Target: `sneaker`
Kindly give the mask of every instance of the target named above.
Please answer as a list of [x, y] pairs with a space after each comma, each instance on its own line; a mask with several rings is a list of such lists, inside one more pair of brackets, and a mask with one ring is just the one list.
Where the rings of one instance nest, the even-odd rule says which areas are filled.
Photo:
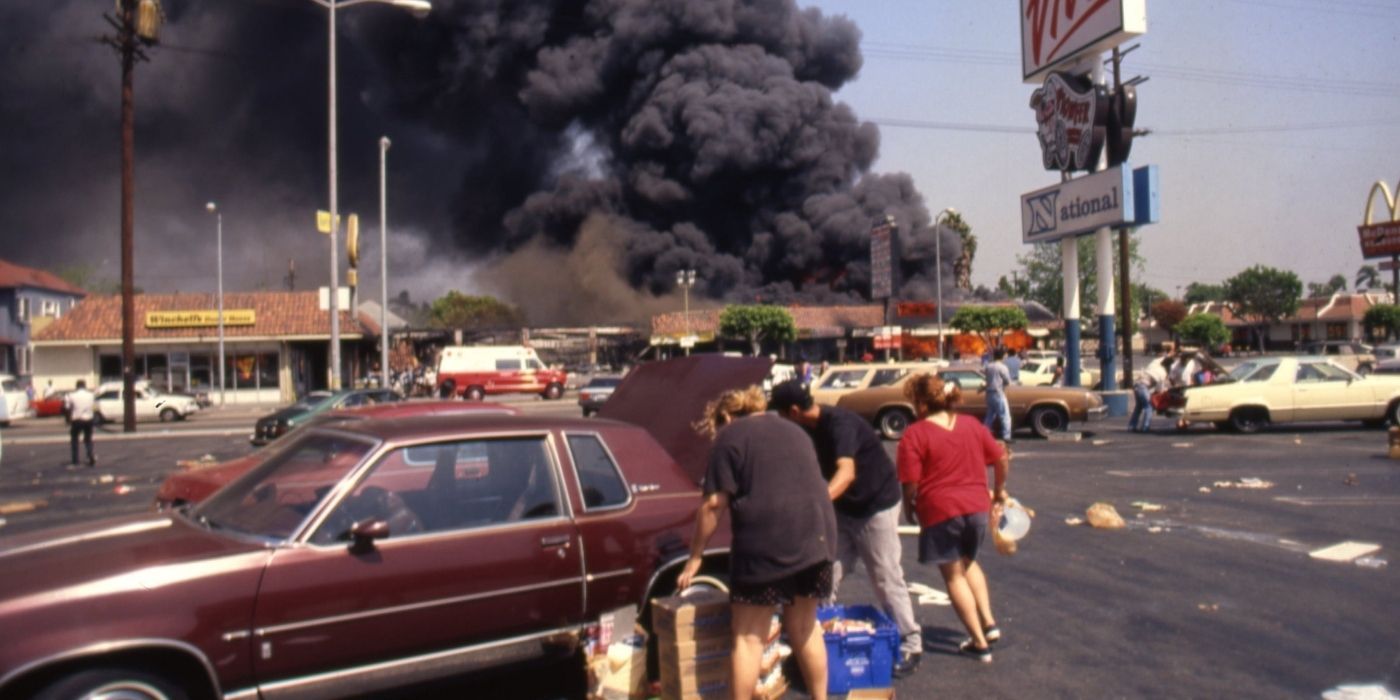
[[993, 659], [990, 647], [979, 649], [975, 646], [975, 642], [970, 638], [963, 641], [958, 647], [959, 653], [969, 656], [983, 663], [991, 663]]
[[997, 626], [994, 625], [984, 628], [984, 636], [989, 644], [995, 644], [1001, 640], [1001, 632]]
[[895, 664], [893, 668], [893, 676], [896, 678], [903, 678], [913, 674], [916, 670], [921, 660], [921, 654], [904, 652]]

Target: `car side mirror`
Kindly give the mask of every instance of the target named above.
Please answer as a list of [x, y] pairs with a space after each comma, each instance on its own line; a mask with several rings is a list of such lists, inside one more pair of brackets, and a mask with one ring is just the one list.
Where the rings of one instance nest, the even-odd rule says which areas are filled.
[[374, 540], [390, 537], [390, 528], [388, 523], [381, 519], [368, 519], [354, 524], [350, 531], [351, 538], [350, 551], [358, 553], [368, 552], [374, 550]]

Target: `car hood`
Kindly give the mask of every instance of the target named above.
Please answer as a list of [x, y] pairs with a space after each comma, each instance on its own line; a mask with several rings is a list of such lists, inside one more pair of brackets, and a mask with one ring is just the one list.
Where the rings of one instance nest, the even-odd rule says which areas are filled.
[[712, 441], [696, 431], [693, 424], [701, 418], [705, 404], [727, 390], [761, 384], [768, 375], [772, 362], [769, 358], [744, 358], [705, 354], [643, 364], [632, 370], [615, 389], [598, 413], [600, 417], [631, 423], [646, 429], [651, 435], [697, 483], [703, 478]]
[[201, 501], [223, 486], [245, 473], [263, 461], [266, 456], [261, 450], [247, 455], [224, 462], [211, 464], [204, 466], [195, 466], [187, 470], [173, 474], [162, 483], [157, 494], [157, 502], [172, 503], [177, 501], [193, 503]]
[[214, 562], [244, 555], [266, 556], [267, 550], [261, 545], [213, 534], [181, 518], [162, 514], [140, 514], [39, 531], [7, 538], [0, 550], [0, 570], [26, 573], [22, 576], [0, 576], [0, 614], [12, 606], [21, 606], [33, 596], [86, 597], [137, 589], [153, 590], [223, 568]]

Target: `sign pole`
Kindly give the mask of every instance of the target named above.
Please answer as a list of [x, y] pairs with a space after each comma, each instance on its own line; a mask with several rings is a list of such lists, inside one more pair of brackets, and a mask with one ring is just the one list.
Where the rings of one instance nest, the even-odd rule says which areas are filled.
[[1391, 298], [1393, 303], [1400, 299], [1400, 254], [1392, 254], [1391, 258], [1392, 268], [1392, 275]]
[[[1114, 288], [1112, 230], [1108, 227], [1100, 227], [1095, 232], [1096, 252], [1097, 300], [1099, 311], [1099, 346], [1098, 355], [1101, 363], [1102, 391], [1116, 390], [1115, 337], [1115, 297]], [[1090, 77], [1095, 86], [1107, 84], [1103, 63], [1098, 54], [1091, 54], [1092, 66]], [[1094, 168], [1095, 172], [1108, 169], [1108, 154], [1105, 148], [1100, 154], [1098, 162]]]
[[1070, 236], [1060, 239], [1063, 279], [1063, 314], [1065, 326], [1065, 350], [1066, 366], [1063, 378], [1064, 386], [1071, 387], [1080, 387], [1080, 297], [1077, 237]]

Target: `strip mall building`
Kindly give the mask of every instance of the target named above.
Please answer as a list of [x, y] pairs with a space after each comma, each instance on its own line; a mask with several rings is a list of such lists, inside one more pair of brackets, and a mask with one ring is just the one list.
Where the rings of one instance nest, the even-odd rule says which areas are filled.
[[[330, 324], [323, 293], [315, 291], [235, 292], [224, 294], [225, 369], [223, 394], [227, 403], [277, 403], [290, 401], [306, 392], [328, 387]], [[208, 393], [215, 402], [219, 399], [217, 298], [213, 293], [197, 294], [139, 294], [135, 296], [135, 375], [160, 389], [175, 392]], [[71, 389], [79, 378], [91, 385], [122, 380], [121, 296], [93, 296], [84, 300], [33, 337], [35, 385], [41, 387], [51, 380], [57, 389]], [[342, 294], [340, 318], [344, 384], [365, 373], [360, 360], [379, 333], [378, 325], [365, 315], [348, 312], [348, 295]]]

